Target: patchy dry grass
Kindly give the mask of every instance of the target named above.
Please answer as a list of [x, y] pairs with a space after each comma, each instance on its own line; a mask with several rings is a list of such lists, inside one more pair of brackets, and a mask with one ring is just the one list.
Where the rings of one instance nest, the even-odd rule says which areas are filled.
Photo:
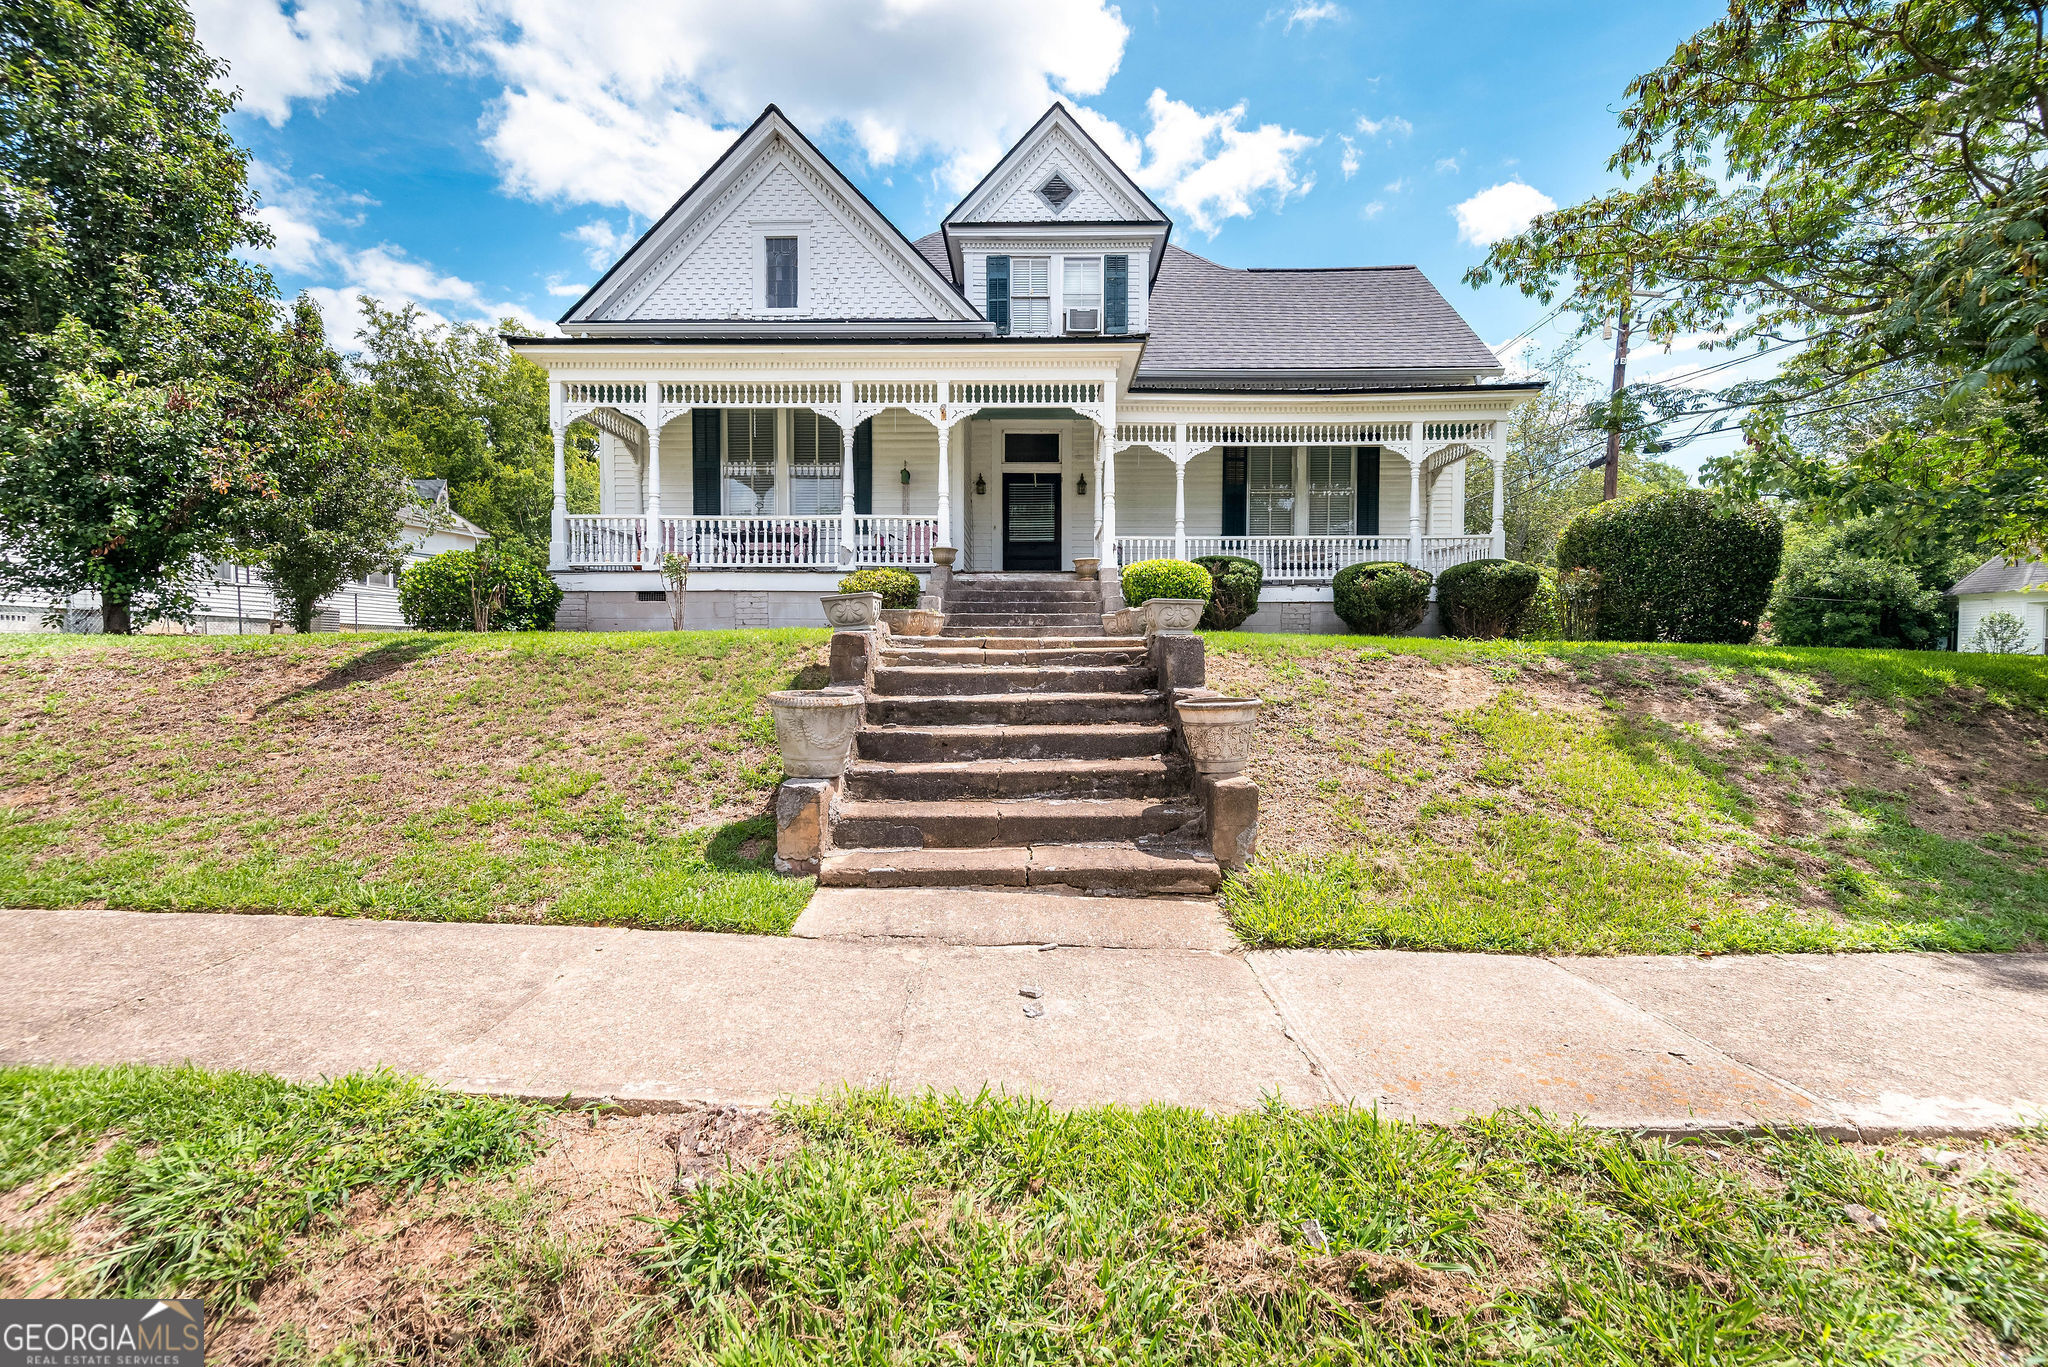
[[1760, 648], [1489, 644], [1235, 635], [1209, 637], [1211, 685], [1269, 699], [1251, 771], [1262, 787], [1261, 858], [1225, 892], [1238, 931], [1253, 944], [1589, 953], [1919, 949], [1993, 951], [2048, 948], [2048, 848], [2038, 832], [2048, 801], [2048, 661], [2027, 658]]
[[823, 631], [765, 631], [633, 635], [347, 636], [215, 638], [0, 637], [0, 904], [320, 913], [453, 920], [514, 920], [780, 932], [795, 918], [809, 884], [774, 877], [768, 800], [781, 775], [765, 693], [823, 683]]
[[[1847, 1145], [1798, 1134], [1680, 1143], [1590, 1131], [1515, 1112], [1441, 1129], [1339, 1108], [1217, 1117], [1169, 1106], [1059, 1112], [1032, 1101], [853, 1094], [767, 1113], [715, 1107], [641, 1118], [558, 1113], [452, 1096], [384, 1077], [310, 1086], [182, 1071], [18, 1069], [0, 1072], [0, 1296], [105, 1290], [204, 1295], [211, 1309], [209, 1360], [226, 1363], [581, 1362], [1719, 1363], [2022, 1364], [2048, 1350], [2048, 1156], [2037, 1136], [1937, 1151]], [[255, 1246], [205, 1198], [235, 1162], [262, 1167], [270, 1239]], [[176, 1258], [108, 1256], [127, 1247], [179, 1250]]]

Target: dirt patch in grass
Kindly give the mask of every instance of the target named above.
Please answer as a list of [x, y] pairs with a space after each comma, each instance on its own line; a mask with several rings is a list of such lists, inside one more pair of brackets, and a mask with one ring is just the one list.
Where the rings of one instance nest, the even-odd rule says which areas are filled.
[[1234, 919], [1251, 942], [1561, 952], [1726, 952], [1829, 949], [2038, 950], [2048, 945], [2048, 846], [2037, 831], [2048, 802], [2048, 713], [1970, 689], [1886, 697], [1822, 669], [1788, 670], [1763, 652], [1747, 667], [1733, 651], [1709, 659], [1647, 650], [1580, 655], [1452, 643], [1413, 653], [1303, 638], [1296, 649], [1212, 644], [1210, 686], [1268, 699], [1250, 769], [1261, 788], [1261, 859], [1228, 893]]
[[153, 638], [117, 642], [38, 637], [0, 647], [0, 900], [8, 904], [250, 910], [780, 930], [792, 919], [802, 893], [768, 874], [766, 806], [781, 775], [765, 693], [822, 681], [824, 632], [772, 631], [605, 636]]

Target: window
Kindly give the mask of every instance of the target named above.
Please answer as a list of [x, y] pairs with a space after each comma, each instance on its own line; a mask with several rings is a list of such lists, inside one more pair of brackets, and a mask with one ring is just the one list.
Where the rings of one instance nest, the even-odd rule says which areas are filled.
[[735, 515], [754, 515], [774, 512], [776, 437], [776, 410], [725, 410], [724, 475], [724, 513]]
[[1068, 310], [1077, 309], [1096, 309], [1097, 327], [1101, 324], [1102, 288], [1102, 263], [1099, 257], [1069, 257], [1064, 258], [1063, 283], [1063, 307]]
[[1247, 472], [1248, 536], [1285, 536], [1293, 534], [1295, 497], [1293, 463], [1294, 448], [1286, 447], [1253, 447], [1248, 450]]
[[842, 500], [842, 463], [844, 451], [842, 433], [837, 423], [808, 410], [799, 409], [792, 412], [792, 447], [790, 463], [790, 511], [797, 515], [821, 515], [838, 512]]
[[796, 309], [798, 305], [798, 239], [793, 236], [771, 236], [766, 239], [765, 250], [766, 276], [766, 307], [770, 309]]
[[1058, 463], [1060, 458], [1058, 434], [1053, 433], [1006, 433], [1004, 439], [1004, 463]]
[[1356, 529], [1353, 477], [1353, 450], [1348, 447], [1309, 447], [1308, 452], [1309, 499], [1309, 536], [1351, 535]]
[[1055, 213], [1059, 212], [1074, 193], [1073, 187], [1056, 171], [1048, 180], [1039, 187], [1038, 193], [1048, 203]]
[[1012, 257], [1011, 262], [1011, 329], [1013, 334], [1044, 335], [1052, 332], [1048, 257]]

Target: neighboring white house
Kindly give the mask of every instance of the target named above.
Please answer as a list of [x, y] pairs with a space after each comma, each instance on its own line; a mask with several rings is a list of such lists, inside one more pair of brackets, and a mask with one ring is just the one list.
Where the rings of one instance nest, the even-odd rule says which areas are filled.
[[1996, 612], [2007, 612], [2020, 619], [2026, 634], [2022, 649], [2028, 653], [2043, 653], [2048, 646], [2048, 563], [2031, 561], [2014, 564], [1996, 556], [1960, 580], [1951, 591], [1958, 606], [1958, 650], [1976, 650], [1975, 639], [1983, 617]]
[[[1093, 556], [1107, 571], [1138, 558], [1234, 553], [1261, 561], [1269, 584], [1251, 628], [1335, 630], [1329, 581], [1340, 567], [1363, 560], [1406, 560], [1434, 570], [1503, 550], [1498, 479], [1489, 527], [1465, 526], [1466, 463], [1503, 460], [1506, 416], [1541, 386], [1503, 382], [1497, 358], [1415, 267], [1232, 270], [1169, 244], [1173, 223], [1058, 104], [1053, 107], [924, 239], [911, 243], [772, 105], [560, 321], [564, 337], [507, 339], [548, 371], [556, 449], [552, 572], [566, 594], [561, 624], [614, 629], [666, 625], [658, 566], [664, 552], [689, 553], [694, 618], [715, 625], [816, 624], [818, 598], [853, 564], [930, 569], [934, 547], [956, 547], [962, 571], [1058, 571]], [[599, 428], [600, 512], [568, 514], [564, 429], [581, 418]]]
[[[274, 597], [250, 567], [222, 561], [196, 590], [198, 605], [190, 630], [200, 634], [267, 634], [277, 609]], [[449, 509], [446, 480], [414, 480], [422, 504], [401, 513], [407, 547], [406, 566], [447, 550], [476, 548], [489, 534]], [[315, 620], [315, 630], [385, 630], [405, 627], [399, 608], [395, 573], [380, 573], [348, 586], [324, 601]], [[32, 632], [50, 629], [51, 600], [19, 596], [0, 597], [0, 631]], [[64, 605], [61, 628], [75, 633], [101, 630], [97, 595], [83, 592]], [[150, 630], [182, 630], [174, 625]]]

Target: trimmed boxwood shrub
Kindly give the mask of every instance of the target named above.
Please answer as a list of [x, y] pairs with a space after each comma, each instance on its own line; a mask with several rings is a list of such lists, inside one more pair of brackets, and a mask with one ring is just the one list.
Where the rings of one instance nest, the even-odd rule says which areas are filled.
[[1489, 639], [1518, 634], [1522, 619], [1542, 585], [1538, 568], [1526, 563], [1502, 559], [1484, 559], [1457, 564], [1444, 570], [1437, 580], [1438, 601], [1448, 635], [1465, 638]]
[[1153, 598], [1210, 600], [1214, 587], [1210, 572], [1193, 562], [1171, 559], [1156, 559], [1136, 562], [1123, 568], [1121, 576], [1121, 589], [1127, 606], [1134, 607]]
[[1209, 572], [1212, 579], [1213, 593], [1199, 625], [1202, 630], [1233, 631], [1258, 609], [1264, 572], [1256, 562], [1242, 557], [1226, 556], [1198, 557], [1194, 562]]
[[1851, 554], [1836, 547], [1825, 546], [1792, 558], [1770, 604], [1770, 618], [1775, 639], [1785, 645], [1927, 650], [1946, 628], [1946, 618], [1941, 595], [1923, 586], [1912, 567], [1898, 561]]
[[[471, 579], [478, 552], [452, 549], [407, 567], [399, 582], [400, 609], [409, 626], [432, 631], [474, 631]], [[493, 582], [504, 589], [503, 604], [491, 622], [494, 630], [543, 631], [552, 629], [563, 592], [544, 571], [519, 560], [493, 556], [489, 562]]]
[[876, 592], [882, 595], [884, 609], [916, 609], [922, 590], [921, 582], [916, 575], [904, 569], [884, 567], [859, 570], [846, 576], [839, 582], [838, 589], [842, 594]]
[[1598, 634], [1609, 640], [1742, 644], [1752, 639], [1769, 600], [1782, 555], [1783, 528], [1775, 512], [1759, 503], [1725, 503], [1703, 490], [1689, 489], [1600, 504], [1576, 514], [1563, 529], [1556, 549], [1561, 570], [1592, 569], [1599, 572]]
[[1426, 613], [1432, 577], [1427, 571], [1397, 561], [1356, 563], [1340, 570], [1332, 581], [1335, 612], [1353, 631], [1362, 634], [1395, 635], [1414, 630]]

